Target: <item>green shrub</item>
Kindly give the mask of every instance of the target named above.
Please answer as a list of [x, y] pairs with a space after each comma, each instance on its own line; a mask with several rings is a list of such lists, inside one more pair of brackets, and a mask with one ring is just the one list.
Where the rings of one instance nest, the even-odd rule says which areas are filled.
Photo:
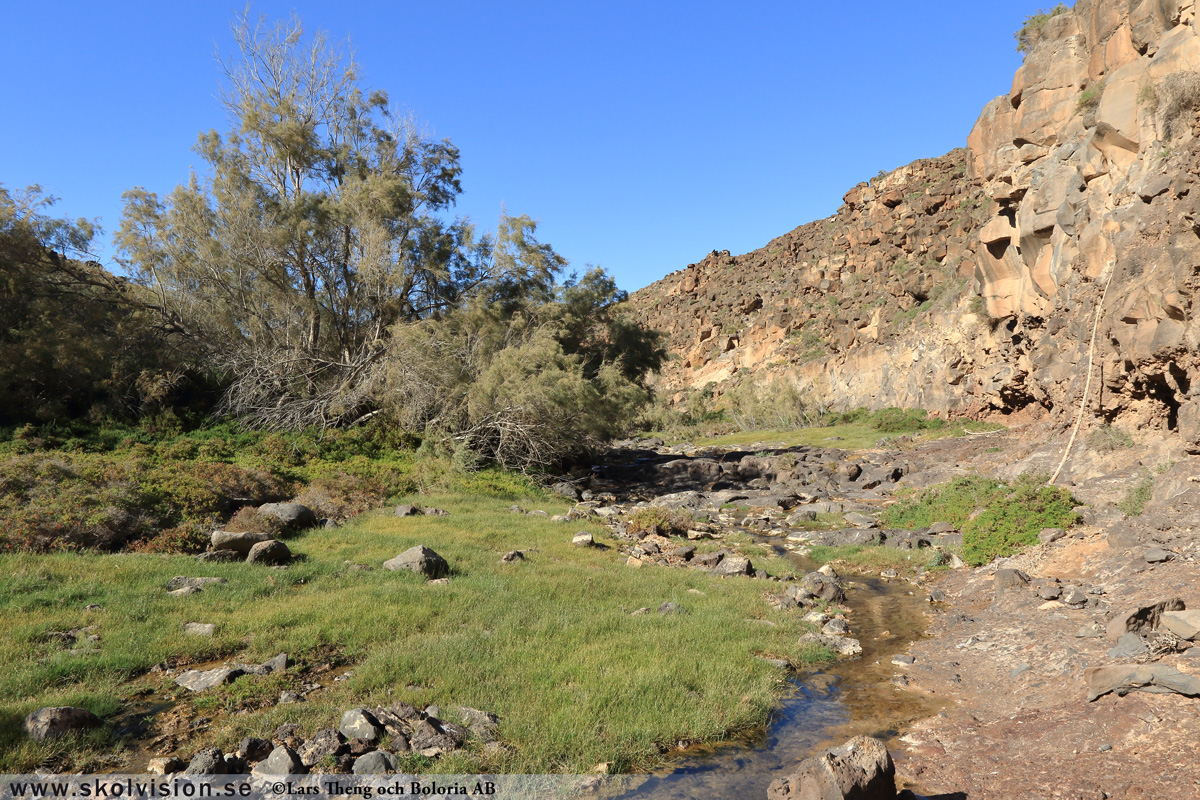
[[874, 412], [870, 418], [870, 425], [875, 429], [885, 433], [905, 433], [923, 430], [937, 430], [945, 427], [946, 421], [937, 417], [930, 418], [927, 411], [920, 409], [903, 409], [890, 407]]
[[1047, 10], [1041, 10], [1027, 18], [1021, 28], [1013, 34], [1017, 44], [1017, 51], [1024, 53], [1028, 53], [1036, 43], [1042, 31], [1051, 18], [1071, 11], [1065, 4], [1060, 3], [1051, 9]]
[[898, 528], [921, 528], [942, 520], [956, 525], [963, 533], [964, 560], [978, 567], [995, 558], [1011, 554], [1023, 546], [1035, 543], [1039, 532], [1046, 527], [1069, 527], [1079, 521], [1072, 509], [1076, 503], [1070, 493], [1058, 487], [1045, 486], [1037, 476], [1023, 476], [1012, 484], [978, 476], [960, 478], [929, 488], [916, 497], [897, 503], [882, 513], [881, 523]]
[[1099, 104], [1104, 88], [1105, 83], [1103, 80], [1088, 87], [1081, 92], [1078, 99], [1076, 108], [1077, 112], [1086, 111], [1096, 108]]

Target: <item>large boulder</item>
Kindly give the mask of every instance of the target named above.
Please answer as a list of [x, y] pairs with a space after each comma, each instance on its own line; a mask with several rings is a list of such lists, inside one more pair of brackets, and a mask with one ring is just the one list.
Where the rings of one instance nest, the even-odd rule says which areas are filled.
[[754, 570], [749, 558], [742, 556], [725, 556], [712, 570], [712, 575], [723, 576], [745, 576], [754, 574]]
[[316, 514], [308, 507], [298, 503], [269, 503], [261, 506], [257, 509], [259, 514], [276, 518], [282, 522], [287, 529], [292, 530], [314, 527], [317, 523]]
[[407, 570], [421, 574], [431, 579], [440, 578], [449, 574], [449, 567], [447, 561], [431, 549], [423, 545], [418, 545], [385, 562], [383, 568], [393, 571]]
[[346, 739], [362, 739], [372, 743], [377, 742], [384, 736], [385, 730], [376, 717], [369, 711], [363, 708], [356, 708], [345, 711], [341, 719], [338, 730]]
[[184, 771], [185, 775], [204, 775], [227, 774], [227, 769], [223, 752], [217, 747], [209, 747], [198, 751], [192, 758]]
[[298, 754], [287, 745], [279, 745], [273, 749], [266, 759], [255, 766], [252, 771], [252, 775], [282, 775], [305, 774], [307, 770]]
[[288, 563], [291, 559], [292, 555], [288, 547], [283, 543], [276, 540], [262, 541], [253, 546], [248, 553], [246, 562], [267, 565], [282, 565]]
[[29, 737], [37, 742], [58, 737], [76, 731], [84, 730], [101, 725], [100, 719], [85, 709], [74, 707], [44, 707], [29, 714], [24, 721], [24, 728]]
[[887, 749], [881, 741], [868, 736], [858, 736], [841, 746], [828, 749], [814, 757], [806, 759], [789, 776], [773, 781], [768, 789], [767, 800], [892, 800], [896, 797], [895, 768]]

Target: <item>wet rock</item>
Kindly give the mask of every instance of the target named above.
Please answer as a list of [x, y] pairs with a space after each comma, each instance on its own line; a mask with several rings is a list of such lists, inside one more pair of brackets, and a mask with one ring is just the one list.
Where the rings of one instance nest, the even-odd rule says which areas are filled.
[[809, 572], [803, 579], [801, 585], [816, 597], [827, 602], [835, 603], [845, 601], [844, 591], [836, 579], [830, 577], [817, 572]]
[[232, 681], [244, 674], [243, 669], [224, 667], [207, 670], [188, 670], [177, 676], [174, 680], [176, 684], [194, 692], [200, 693], [215, 687]]
[[383, 563], [385, 569], [393, 571], [407, 570], [421, 574], [431, 579], [441, 578], [449, 573], [449, 566], [445, 559], [429, 548], [423, 545], [418, 545]]
[[297, 503], [268, 503], [262, 505], [257, 509], [259, 514], [277, 519], [289, 530], [298, 530], [317, 526], [317, 515], [307, 506]]
[[381, 739], [385, 731], [376, 718], [371, 712], [363, 708], [356, 708], [345, 711], [341, 719], [338, 730], [346, 739], [363, 739], [369, 742], [376, 742]]
[[793, 772], [784, 778], [774, 780], [768, 787], [767, 800], [893, 800], [896, 796], [895, 767], [883, 742], [870, 737], [858, 736], [840, 747], [830, 748], [814, 757], [803, 760]]
[[591, 547], [595, 545], [594, 537], [591, 533], [584, 531], [580, 531], [575, 534], [572, 539], [572, 544], [579, 547]]
[[211, 533], [211, 550], [227, 550], [239, 553], [244, 556], [249, 554], [251, 548], [257, 544], [275, 540], [271, 533], [261, 532], [234, 532], [218, 530]]
[[915, 659], [913, 656], [906, 654], [897, 654], [892, 657], [891, 662], [893, 665], [902, 666], [910, 666], [915, 663]]
[[102, 724], [100, 719], [86, 709], [74, 707], [44, 707], [29, 714], [24, 720], [24, 729], [29, 738], [35, 741], [42, 741], [55, 738], [73, 732], [93, 728]]
[[806, 633], [798, 639], [798, 644], [816, 644], [828, 648], [842, 656], [852, 656], [862, 654], [861, 644], [858, 640], [848, 637], [811, 633]]
[[186, 775], [204, 775], [227, 774], [225, 761], [223, 752], [218, 748], [210, 747], [198, 751], [192, 758], [184, 771]]
[[288, 547], [282, 542], [275, 540], [256, 543], [250, 550], [246, 559], [246, 563], [268, 565], [281, 565], [286, 564], [291, 560], [292, 555]]
[[286, 745], [279, 745], [272, 750], [268, 757], [253, 768], [251, 774], [256, 775], [283, 775], [303, 774], [308, 773], [298, 754], [290, 747]]
[[822, 627], [821, 632], [826, 635], [833, 636], [844, 636], [850, 633], [850, 627], [848, 622], [844, 619], [834, 618], [825, 623]]
[[361, 756], [355, 760], [351, 772], [356, 775], [374, 775], [395, 773], [399, 767], [399, 761], [396, 756], [388, 751], [377, 750]]
[[1118, 639], [1126, 633], [1135, 633], [1147, 630], [1152, 630], [1158, 627], [1162, 613], [1166, 611], [1180, 611], [1185, 610], [1185, 605], [1183, 600], [1179, 598], [1170, 598], [1123, 612], [1118, 614], [1107, 624], [1106, 629], [1107, 634], [1110, 639]]
[[168, 591], [173, 592], [183, 589], [193, 589], [198, 591], [209, 585], [222, 584], [226, 584], [226, 579], [215, 577], [197, 577], [175, 576], [168, 582], [166, 587]]

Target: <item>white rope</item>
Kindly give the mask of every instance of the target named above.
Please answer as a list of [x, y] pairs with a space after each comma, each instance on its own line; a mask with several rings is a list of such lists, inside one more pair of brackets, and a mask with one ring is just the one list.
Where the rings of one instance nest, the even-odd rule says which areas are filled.
[[1092, 381], [1094, 350], [1099, 321], [1105, 298], [1115, 272], [1114, 266], [1115, 262], [1110, 260], [1108, 264], [1108, 276], [1100, 299], [1096, 309], [1089, 347], [1088, 357], [1087, 378], [1079, 409], [1072, 433], [1057, 469], [1049, 480], [1047, 485], [1053, 485], [1061, 472], [1069, 455], [1081, 425]]

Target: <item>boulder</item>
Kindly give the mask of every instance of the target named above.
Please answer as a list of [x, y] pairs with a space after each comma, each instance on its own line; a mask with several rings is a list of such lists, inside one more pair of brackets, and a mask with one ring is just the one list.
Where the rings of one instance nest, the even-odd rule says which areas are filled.
[[362, 739], [376, 743], [386, 733], [376, 717], [368, 710], [363, 708], [355, 708], [345, 712], [340, 721], [339, 732], [348, 739]]
[[1164, 611], [1160, 618], [1160, 627], [1168, 631], [1181, 639], [1192, 641], [1200, 639], [1200, 610], [1185, 610], [1183, 611]]
[[301, 760], [300, 756], [291, 748], [286, 745], [279, 745], [272, 750], [268, 757], [253, 768], [250, 774], [257, 775], [285, 775], [306, 774], [307, 770]]
[[417, 516], [422, 515], [421, 509], [409, 504], [403, 504], [396, 506], [394, 512], [394, 516], [401, 517]]
[[317, 731], [297, 752], [304, 767], [313, 767], [327, 757], [335, 758], [349, 752], [349, 748], [344, 737], [338, 730], [331, 728], [326, 728]]
[[712, 574], [719, 576], [733, 576], [754, 575], [754, 570], [749, 558], [742, 556], [726, 556], [717, 565], [712, 568]]
[[803, 760], [789, 776], [771, 782], [767, 794], [768, 800], [894, 800], [896, 795], [895, 768], [887, 749], [880, 740], [859, 735], [842, 746], [828, 749], [814, 757]]
[[256, 544], [275, 540], [271, 533], [261, 532], [234, 532], [218, 530], [211, 533], [211, 550], [231, 550], [246, 555]]
[[244, 760], [255, 761], [261, 760], [267, 757], [273, 748], [272, 743], [268, 740], [256, 737], [245, 737], [239, 744], [236, 755]]
[[377, 750], [361, 756], [355, 760], [351, 772], [356, 775], [371, 775], [395, 773], [399, 767], [399, 762], [395, 755], [387, 751]]
[[256, 543], [250, 550], [246, 559], [247, 563], [267, 565], [283, 565], [288, 563], [292, 557], [290, 550], [284, 543], [275, 540]]
[[1009, 589], [1020, 589], [1027, 586], [1030, 579], [1028, 575], [1019, 569], [998, 569], [995, 573], [993, 585], [995, 591], [997, 595], [1001, 594]]
[[1131, 691], [1172, 692], [1192, 697], [1200, 696], [1200, 677], [1183, 673], [1164, 664], [1137, 665], [1132, 663], [1084, 669], [1084, 676], [1088, 689], [1088, 700], [1092, 701], [1109, 692], [1116, 692], [1120, 697]]
[[1185, 610], [1185, 605], [1183, 600], [1179, 598], [1172, 598], [1125, 611], [1118, 614], [1107, 624], [1106, 629], [1107, 636], [1111, 639], [1118, 639], [1126, 633], [1136, 633], [1146, 630], [1152, 630], [1158, 627], [1162, 613], [1166, 611], [1180, 611]]
[[158, 775], [167, 775], [182, 772], [187, 766], [180, 758], [173, 757], [157, 757], [149, 759], [146, 769], [147, 773]]
[[298, 503], [288, 503], [270, 503], [261, 505], [257, 510], [259, 514], [276, 518], [282, 522], [288, 530], [298, 530], [317, 526], [317, 515], [308, 507]]
[[215, 631], [215, 625], [211, 623], [206, 623], [188, 622], [183, 625], [182, 630], [184, 634], [189, 635], [203, 636], [210, 637], [214, 635]]
[[844, 591], [836, 579], [818, 572], [811, 572], [806, 574], [801, 583], [804, 588], [811, 592], [813, 596], [825, 601], [835, 603], [845, 601]]
[[568, 482], [559, 482], [551, 485], [551, 491], [558, 495], [571, 500], [579, 500], [579, 491], [574, 485]]
[[455, 707], [450, 709], [451, 715], [458, 718], [476, 737], [485, 743], [497, 741], [497, 732], [499, 718], [496, 714], [469, 707]]
[[391, 571], [398, 571], [405, 570], [421, 574], [430, 579], [437, 579], [449, 574], [449, 566], [445, 559], [429, 548], [423, 545], [418, 545], [383, 563], [384, 568]]
[[226, 774], [226, 764], [223, 753], [219, 748], [209, 747], [198, 751], [193, 757], [184, 771], [185, 775], [205, 775]]
[[575, 534], [572, 539], [572, 544], [581, 547], [591, 547], [595, 544], [593, 535], [591, 533], [584, 531], [580, 531]]
[[84, 730], [101, 725], [100, 719], [85, 709], [74, 707], [44, 707], [29, 714], [24, 721], [24, 728], [28, 736], [35, 741], [42, 741], [55, 738], [76, 731]]

